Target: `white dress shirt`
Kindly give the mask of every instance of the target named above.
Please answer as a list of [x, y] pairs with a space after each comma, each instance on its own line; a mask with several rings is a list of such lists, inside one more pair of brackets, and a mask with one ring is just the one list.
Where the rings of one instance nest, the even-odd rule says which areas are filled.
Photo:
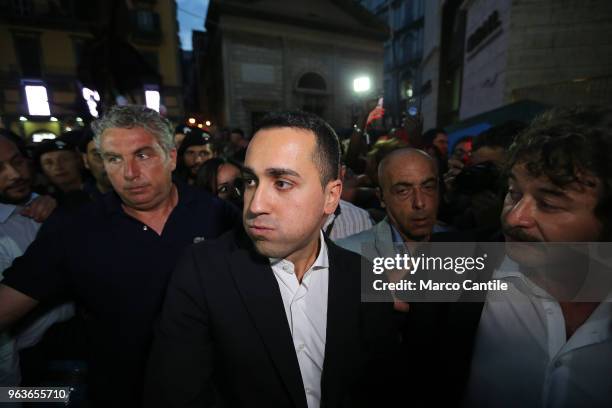
[[580, 406], [599, 407], [612, 407], [612, 297], [602, 302], [583, 324], [567, 340], [564, 318], [559, 303], [520, 272], [517, 264], [507, 257], [492, 277], [509, 283], [509, 291], [490, 292], [484, 307], [477, 333], [467, 394], [466, 407], [576, 407]]
[[[0, 334], [0, 386], [12, 386], [19, 385], [21, 379], [19, 366], [18, 351], [24, 348], [30, 347], [38, 343], [48, 328], [54, 323], [67, 320], [74, 315], [74, 307], [72, 303], [68, 303], [59, 306], [33, 320], [27, 327], [22, 329], [16, 336], [10, 336], [5, 332]], [[30, 244], [35, 238], [40, 227], [39, 223], [28, 217], [22, 216], [19, 212], [25, 207], [0, 203], [0, 280], [2, 279], [3, 273], [12, 263], [14, 259], [22, 255]], [[33, 195], [31, 199], [37, 197]]]
[[299, 365], [305, 391], [308, 408], [316, 408], [320, 407], [321, 391], [321, 377], [325, 353], [328, 295], [329, 269], [327, 246], [321, 231], [319, 253], [314, 263], [305, 273], [300, 284], [295, 274], [293, 263], [284, 259], [270, 259], [271, 266], [279, 286]]

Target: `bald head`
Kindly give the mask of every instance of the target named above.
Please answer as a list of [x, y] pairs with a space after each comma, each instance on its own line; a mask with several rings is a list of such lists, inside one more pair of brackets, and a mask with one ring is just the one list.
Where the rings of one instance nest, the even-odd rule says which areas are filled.
[[425, 167], [429, 167], [429, 170], [437, 179], [438, 175], [437, 163], [429, 154], [422, 150], [413, 148], [402, 148], [393, 151], [383, 158], [378, 167], [378, 179], [381, 186], [387, 180], [389, 180], [389, 173], [394, 171], [397, 167], [403, 167], [407, 164], [412, 162], [418, 165], [419, 168]]
[[435, 160], [422, 150], [410, 148], [403, 148], [392, 152], [381, 161], [378, 171], [380, 199], [386, 210], [389, 221], [403, 237], [404, 241], [420, 241], [429, 240], [436, 220], [438, 205], [438, 179], [437, 168]]

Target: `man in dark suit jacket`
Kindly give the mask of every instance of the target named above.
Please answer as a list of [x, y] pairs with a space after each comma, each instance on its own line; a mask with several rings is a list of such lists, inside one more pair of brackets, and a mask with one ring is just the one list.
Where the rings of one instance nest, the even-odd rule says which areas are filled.
[[301, 112], [286, 112], [267, 116], [256, 132], [247, 152], [243, 174], [245, 187], [244, 228], [190, 248], [180, 262], [170, 284], [150, 358], [146, 406], [181, 407], [203, 406], [320, 407], [386, 406], [398, 390], [394, 388], [393, 355], [398, 338], [393, 324], [392, 303], [362, 303], [358, 269], [365, 266], [361, 257], [338, 247], [323, 237], [321, 226], [338, 205], [342, 188], [338, 175], [340, 151], [337, 137], [329, 125], [314, 115]]

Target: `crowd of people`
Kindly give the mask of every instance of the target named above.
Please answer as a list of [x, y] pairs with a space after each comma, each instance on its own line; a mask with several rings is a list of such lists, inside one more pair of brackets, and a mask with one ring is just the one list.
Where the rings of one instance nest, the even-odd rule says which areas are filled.
[[[74, 388], [71, 406], [114, 407], [274, 406], [279, 407], [432, 406], [610, 406], [612, 402], [612, 301], [571, 302], [555, 297], [554, 287], [539, 287], [550, 297], [533, 296], [518, 309], [511, 298], [464, 303], [413, 303], [391, 295], [386, 302], [361, 302], [363, 260], [410, 252], [418, 242], [608, 242], [612, 236], [612, 107], [554, 108], [528, 123], [510, 121], [450, 143], [444, 128], [422, 131], [419, 117], [407, 117], [399, 129], [381, 129], [379, 106], [340, 141], [334, 128], [316, 115], [300, 111], [270, 112], [248, 136], [239, 128], [211, 132], [183, 124], [175, 126], [150, 108], [131, 106], [114, 106], [89, 126], [31, 146], [8, 130], [0, 129], [0, 354], [0, 386], [36, 386], [70, 384]], [[519, 288], [539, 286], [528, 263], [516, 254], [503, 262], [515, 262], [524, 274], [501, 277]]]

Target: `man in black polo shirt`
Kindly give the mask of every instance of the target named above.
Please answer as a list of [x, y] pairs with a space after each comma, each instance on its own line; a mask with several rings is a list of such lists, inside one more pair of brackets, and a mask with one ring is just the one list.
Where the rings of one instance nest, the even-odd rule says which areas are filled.
[[144, 367], [151, 340], [154, 320], [160, 308], [170, 274], [181, 251], [194, 242], [214, 238], [232, 227], [239, 217], [230, 206], [206, 193], [172, 181], [172, 172], [176, 165], [176, 151], [169, 123], [154, 111], [143, 107], [124, 106], [112, 108], [107, 115], [93, 124], [96, 143], [103, 157], [105, 169], [116, 193], [77, 209], [69, 214], [60, 212], [42, 227], [37, 238], [22, 257], [18, 258], [5, 273], [5, 278], [0, 287], [0, 331], [32, 309], [38, 304], [71, 298], [81, 303], [89, 313], [88, 332], [91, 341], [90, 360], [90, 395], [95, 406], [114, 407], [139, 407]]

